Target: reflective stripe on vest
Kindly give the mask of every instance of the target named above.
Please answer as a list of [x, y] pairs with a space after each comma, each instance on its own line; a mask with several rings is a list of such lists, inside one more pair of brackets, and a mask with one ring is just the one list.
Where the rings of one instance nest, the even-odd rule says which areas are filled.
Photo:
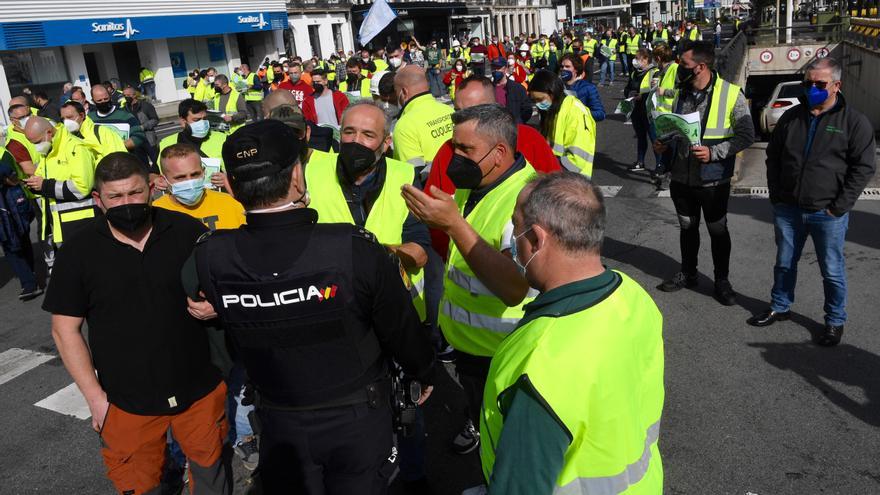
[[614, 476], [600, 477], [580, 477], [575, 479], [563, 486], [554, 488], [553, 495], [579, 495], [583, 494], [596, 495], [617, 495], [623, 493], [631, 486], [636, 484], [643, 479], [649, 468], [652, 458], [652, 445], [659, 440], [660, 420], [649, 427], [646, 433], [645, 446], [641, 457], [633, 463], [627, 465], [623, 472]]
[[[484, 477], [491, 482], [495, 463], [500, 440], [504, 433], [506, 408], [511, 404], [508, 392], [522, 379], [527, 380], [548, 412], [566, 431], [569, 437], [562, 467], [554, 483], [554, 495], [615, 495], [619, 494], [660, 495], [663, 489], [663, 474], [658, 442], [665, 393], [664, 386], [663, 318], [655, 303], [642, 287], [624, 274], [617, 273], [619, 284], [604, 298], [585, 308], [572, 312], [537, 309], [538, 314], [527, 313], [518, 328], [502, 342], [492, 360], [485, 387], [481, 416], [481, 460]], [[578, 302], [574, 298], [558, 302], [573, 308]]]
[[713, 89], [709, 112], [706, 122], [706, 128], [703, 133], [703, 139], [723, 139], [728, 138], [734, 135], [734, 125], [733, 112], [738, 96], [740, 90], [739, 86], [733, 84], [718, 77], [717, 76]]
[[[674, 90], [678, 64], [673, 61], [665, 71], [658, 85], [659, 88], [666, 90]], [[662, 112], [672, 112], [675, 97], [661, 96], [658, 94], [657, 99], [657, 103], [655, 110]]]
[[[558, 157], [562, 167], [569, 171], [579, 173], [588, 177], [591, 176], [594, 159], [595, 141], [595, 123], [589, 111], [576, 97], [566, 96], [557, 115], [553, 130], [552, 139], [550, 140], [553, 153]], [[572, 128], [572, 125], [592, 127], [593, 139], [583, 139], [581, 132], [589, 129]], [[572, 157], [578, 158], [583, 161], [572, 159]]]
[[658, 69], [654, 68], [648, 70], [641, 81], [639, 89], [639, 94], [645, 94], [650, 92], [652, 88], [651, 85], [651, 81], [656, 73], [657, 73]]
[[256, 73], [251, 72], [244, 79], [249, 86], [245, 94], [246, 101], [261, 101], [263, 98], [263, 93], [261, 89], [254, 89], [251, 87], [255, 84]]
[[[233, 114], [237, 113], [237, 104], [240, 96], [238, 92], [233, 89], [230, 91], [225, 108], [221, 109], [219, 108], [221, 99], [223, 95], [219, 93], [216, 94], [213, 100], [213, 104], [214, 110], [221, 111], [227, 114]], [[235, 124], [228, 122], [230, 128], [228, 132], [230, 134], [244, 125], [243, 123]]]
[[[68, 212], [91, 207], [95, 205], [95, 200], [90, 198], [82, 201], [71, 201], [59, 203], [54, 203], [50, 205], [51, 212]], [[56, 189], [63, 186], [63, 182], [56, 182]]]
[[[402, 162], [386, 158], [385, 182], [379, 195], [373, 204], [367, 217], [364, 228], [374, 234], [380, 243], [386, 245], [402, 245], [403, 226], [409, 214], [409, 210], [399, 192], [404, 184], [412, 184], [414, 179], [414, 168]], [[305, 168], [306, 182], [309, 186], [311, 201], [309, 206], [318, 212], [319, 223], [355, 223], [337, 175], [337, 154], [317, 151], [313, 151]], [[411, 283], [410, 291], [414, 305], [421, 319], [425, 320], [424, 279], [424, 271], [419, 269], [412, 273], [407, 273]]]
[[629, 55], [635, 55], [638, 51], [641, 40], [641, 34], [637, 34], [633, 37], [628, 37], [626, 43], [626, 50]]
[[[522, 316], [522, 306], [509, 307], [479, 281], [456, 246], [451, 241], [449, 256], [444, 277], [444, 292], [440, 307], [439, 321], [444, 335], [454, 349], [476, 356], [491, 356], [504, 337], [515, 328], [517, 322]], [[523, 169], [513, 174], [483, 197], [466, 217], [469, 224], [488, 245], [500, 250], [505, 229], [510, 220], [519, 191], [537, 174], [531, 166], [527, 164]], [[471, 191], [459, 188], [454, 194], [459, 211], [463, 212]], [[528, 297], [521, 304], [529, 303]]]

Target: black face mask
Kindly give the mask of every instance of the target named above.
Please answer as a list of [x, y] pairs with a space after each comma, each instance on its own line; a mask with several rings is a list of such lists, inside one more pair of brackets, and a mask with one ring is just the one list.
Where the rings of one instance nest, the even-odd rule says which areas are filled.
[[695, 76], [694, 70], [697, 67], [691, 68], [686, 68], [680, 65], [679, 65], [677, 69], [676, 76], [676, 86], [680, 88], [688, 87], [691, 83]]
[[338, 159], [342, 166], [343, 173], [350, 183], [353, 183], [359, 176], [372, 167], [378, 162], [377, 156], [377, 151], [369, 148], [357, 142], [351, 142], [347, 143], [341, 143]]
[[115, 228], [124, 233], [132, 233], [142, 228], [149, 222], [150, 218], [151, 206], [147, 203], [132, 203], [118, 206], [107, 209], [105, 215], [109, 223]]
[[447, 169], [447, 175], [456, 187], [458, 189], [467, 189], [471, 190], [479, 187], [484, 176], [478, 165], [495, 149], [493, 148], [483, 156], [479, 162], [476, 162], [466, 156], [454, 154]]
[[358, 80], [358, 75], [356, 74], [349, 73], [347, 76], [347, 81], [350, 85], [351, 84]]
[[111, 101], [107, 101], [99, 103], [96, 102], [95, 105], [97, 111], [104, 114], [108, 113], [112, 110], [113, 106]]
[[312, 86], [315, 93], [319, 95], [323, 93], [324, 89], [324, 85], [321, 83], [313, 83]]

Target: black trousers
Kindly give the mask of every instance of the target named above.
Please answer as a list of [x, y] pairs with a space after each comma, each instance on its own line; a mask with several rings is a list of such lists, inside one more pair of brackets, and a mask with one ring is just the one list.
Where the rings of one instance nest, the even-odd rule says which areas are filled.
[[262, 408], [258, 410], [261, 427], [259, 477], [265, 494], [340, 495], [360, 494], [367, 495], [382, 495], [388, 492], [388, 479], [379, 471], [391, 453], [393, 440], [390, 400], [381, 400], [377, 409], [364, 404], [307, 411], [283, 411]]
[[700, 242], [700, 233], [699, 228], [701, 213], [705, 219], [710, 236], [715, 280], [724, 280], [728, 278], [731, 247], [731, 240], [727, 225], [726, 218], [731, 187], [729, 182], [709, 187], [690, 186], [674, 181], [670, 185], [670, 194], [676, 210], [680, 224], [681, 271], [688, 275], [697, 275], [698, 257]]
[[466, 406], [465, 413], [468, 419], [471, 419], [475, 427], [479, 430], [480, 420], [480, 413], [483, 402], [483, 394], [488, 375], [491, 359], [490, 357], [476, 356], [457, 351], [456, 356], [456, 371], [460, 383], [464, 391], [466, 398]]

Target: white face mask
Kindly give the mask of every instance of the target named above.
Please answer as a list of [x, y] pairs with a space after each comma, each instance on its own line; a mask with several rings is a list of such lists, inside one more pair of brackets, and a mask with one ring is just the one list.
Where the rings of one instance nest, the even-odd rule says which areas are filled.
[[461, 71], [463, 70], [463, 66], [461, 65], [456, 65], [455, 67], [457, 71]]
[[389, 60], [389, 64], [393, 67], [399, 67], [401, 64], [401, 59], [397, 57], [393, 57]]
[[74, 120], [68, 119], [63, 119], [63, 123], [68, 132], [75, 133], [79, 131], [81, 127], [80, 123]]
[[34, 145], [35, 150], [39, 153], [43, 155], [48, 155], [52, 149], [52, 145], [51, 141], [44, 141]]
[[508, 62], [508, 66], [514, 66], [515, 64], [515, 59], [508, 59], [507, 64]]
[[19, 125], [22, 130], [25, 129], [28, 120], [31, 117], [27, 116], [20, 119], [19, 120]]
[[213, 83], [215, 80], [215, 76], [209, 76], [207, 79], [209, 83]]

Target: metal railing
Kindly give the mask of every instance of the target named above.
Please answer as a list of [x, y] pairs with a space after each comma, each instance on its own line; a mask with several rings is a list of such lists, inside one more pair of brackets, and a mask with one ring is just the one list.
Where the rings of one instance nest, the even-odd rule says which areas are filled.
[[[791, 44], [795, 45], [807, 43], [830, 43], [842, 41], [846, 35], [849, 24], [844, 18], [844, 22], [832, 22], [817, 24], [797, 23], [787, 27], [770, 27], [748, 28], [744, 30], [748, 44], [761, 46], [782, 45]], [[840, 17], [835, 20], [840, 21]]]
[[845, 38], [847, 42], [876, 51], [880, 51], [880, 19], [860, 18], [851, 18], [850, 23], [850, 28], [846, 33]]
[[741, 31], [734, 36], [716, 55], [715, 67], [722, 79], [733, 83], [742, 85], [745, 81], [739, 81], [739, 76], [746, 58], [747, 48], [747, 41], [745, 33]]

